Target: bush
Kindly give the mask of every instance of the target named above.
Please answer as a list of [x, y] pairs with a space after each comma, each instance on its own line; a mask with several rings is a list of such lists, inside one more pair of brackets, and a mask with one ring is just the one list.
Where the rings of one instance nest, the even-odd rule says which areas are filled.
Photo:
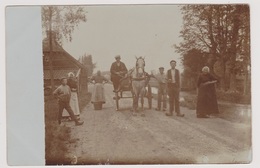
[[181, 98], [180, 99], [180, 106], [190, 108], [188, 109], [194, 110], [196, 109], [196, 105], [197, 101], [196, 95], [192, 94], [184, 96]]
[[[67, 157], [68, 150], [67, 143], [71, 143], [72, 141], [70, 136], [71, 128], [64, 126], [62, 126], [58, 125], [58, 105], [57, 100], [52, 97], [54, 96], [49, 95], [45, 95], [44, 100], [45, 98], [45, 153], [46, 165], [66, 165], [70, 164], [70, 158]], [[91, 94], [86, 92], [85, 94], [84, 92], [79, 94], [79, 106], [81, 111], [89, 102], [91, 97]]]
[[65, 155], [68, 149], [67, 148], [66, 143], [70, 138], [70, 128], [65, 126], [59, 126], [57, 120], [57, 115], [58, 109], [57, 100], [52, 97], [53, 96], [47, 96], [45, 100], [45, 153], [46, 165], [59, 165], [66, 164], [66, 160], [67, 160]]
[[244, 95], [240, 92], [226, 92], [219, 90], [217, 90], [217, 99], [220, 100], [229, 102], [233, 103], [244, 104], [251, 104], [251, 95]]

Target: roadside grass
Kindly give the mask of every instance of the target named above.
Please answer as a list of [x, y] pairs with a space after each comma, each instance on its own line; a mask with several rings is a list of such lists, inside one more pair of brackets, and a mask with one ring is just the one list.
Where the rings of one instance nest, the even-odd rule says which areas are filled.
[[[217, 97], [219, 110], [219, 114], [216, 114], [215, 116], [229, 121], [241, 123], [251, 123], [251, 99], [250, 95], [244, 95], [240, 93], [234, 92], [227, 92], [225, 93], [221, 91], [217, 91]], [[196, 110], [197, 96], [196, 92], [192, 91], [193, 92], [184, 92], [182, 101], [180, 101], [180, 106], [188, 108], [192, 110]]]
[[[46, 165], [69, 165], [70, 163], [71, 158], [68, 158], [68, 148], [66, 144], [71, 143], [71, 138], [70, 136], [71, 128], [64, 125], [59, 125], [57, 121], [58, 115], [58, 104], [56, 99], [49, 95], [45, 95], [45, 161]], [[91, 97], [91, 93], [80, 93], [79, 96], [79, 107], [81, 111], [89, 102]]]
[[[217, 90], [216, 94], [217, 94], [218, 105], [219, 109], [219, 113], [214, 116], [233, 122], [244, 123], [251, 123], [251, 96], [249, 95], [243, 95], [242, 93], [236, 92], [225, 92]], [[182, 91], [180, 94], [180, 106], [187, 108], [191, 110], [196, 110], [197, 98], [197, 94], [196, 90], [191, 90], [187, 91]], [[157, 94], [153, 94], [154, 101], [155, 100], [157, 100]]]

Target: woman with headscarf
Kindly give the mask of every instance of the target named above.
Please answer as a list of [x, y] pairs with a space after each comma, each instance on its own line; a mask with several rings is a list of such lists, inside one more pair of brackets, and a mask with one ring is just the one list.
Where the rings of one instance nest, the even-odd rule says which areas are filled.
[[95, 105], [100, 105], [99, 108], [102, 108], [102, 104], [106, 103], [105, 102], [105, 97], [103, 84], [108, 82], [108, 81], [105, 77], [101, 75], [101, 71], [97, 71], [97, 74], [91, 78], [91, 83], [95, 84], [94, 85], [93, 93], [92, 94], [91, 103], [93, 103], [95, 107]]
[[202, 72], [198, 79], [197, 85], [198, 89], [197, 110], [196, 108], [197, 119], [198, 118], [209, 118], [209, 115], [218, 113], [219, 112], [218, 107], [216, 95], [215, 84], [217, 81], [217, 80], [213, 75], [208, 72], [210, 72], [209, 67], [206, 66], [202, 68]]
[[[75, 76], [73, 72], [69, 72], [68, 75], [67, 85], [69, 86], [71, 90], [70, 105], [74, 113], [74, 115], [78, 117], [79, 118], [80, 113], [78, 99], [78, 93], [77, 95], [78, 88], [77, 81]], [[65, 108], [63, 112], [63, 117], [68, 117], [69, 115]]]

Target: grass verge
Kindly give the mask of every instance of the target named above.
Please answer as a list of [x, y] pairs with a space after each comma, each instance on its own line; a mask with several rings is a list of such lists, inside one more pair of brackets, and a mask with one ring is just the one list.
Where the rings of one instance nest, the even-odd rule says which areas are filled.
[[[46, 165], [66, 165], [70, 164], [70, 159], [67, 155], [68, 151], [67, 143], [71, 143], [70, 141], [71, 137], [70, 136], [71, 128], [63, 125], [63, 126], [59, 125], [57, 121], [58, 113], [58, 104], [56, 99], [55, 99], [51, 96], [45, 96], [45, 161]], [[85, 106], [89, 103], [91, 95], [90, 93], [80, 93], [79, 96], [79, 105], [81, 112]]]

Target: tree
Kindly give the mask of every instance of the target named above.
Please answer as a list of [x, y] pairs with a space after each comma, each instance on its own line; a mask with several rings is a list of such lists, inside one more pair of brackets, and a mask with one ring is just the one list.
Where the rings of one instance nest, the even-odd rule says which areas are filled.
[[52, 45], [53, 41], [57, 41], [58, 42], [62, 45], [62, 41], [64, 37], [67, 41], [72, 41], [72, 33], [77, 26], [78, 26], [80, 22], [86, 22], [86, 12], [83, 7], [73, 6], [43, 6], [42, 9], [42, 26], [43, 34], [49, 34], [49, 42], [50, 46], [49, 57], [51, 83], [52, 91], [54, 88], [53, 67], [52, 68], [53, 43]]
[[181, 7], [183, 18], [183, 27], [179, 35], [184, 39], [180, 44], [175, 46], [177, 52], [181, 53], [182, 55], [193, 48], [195, 48], [207, 53], [207, 64], [219, 78], [221, 83], [221, 88], [224, 90], [235, 90], [236, 74], [240, 72], [243, 69], [238, 60], [244, 54], [243, 61], [250, 58], [249, 46], [249, 9], [248, 5], [185, 5]]
[[87, 67], [87, 70], [88, 76], [92, 76], [93, 72], [93, 71], [96, 67], [96, 63], [93, 63], [92, 56], [93, 55], [88, 55], [85, 53], [84, 55], [79, 58], [79, 62], [80, 62]]
[[183, 55], [182, 60], [182, 62], [184, 66], [184, 70], [182, 76], [183, 74], [182, 86], [189, 89], [193, 89], [196, 88], [197, 80], [200, 73], [207, 60], [206, 59], [206, 55], [202, 52], [199, 50], [195, 49], [191, 49]]

